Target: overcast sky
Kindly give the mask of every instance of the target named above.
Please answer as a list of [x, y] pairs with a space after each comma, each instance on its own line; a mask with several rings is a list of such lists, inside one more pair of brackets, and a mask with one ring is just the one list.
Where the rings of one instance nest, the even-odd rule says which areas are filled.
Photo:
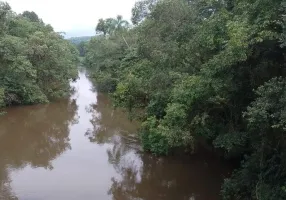
[[11, 6], [13, 11], [20, 13], [26, 10], [35, 12], [42, 18], [45, 23], [50, 24], [54, 27], [55, 31], [62, 31], [67, 33], [66, 37], [77, 36], [87, 36], [95, 34], [95, 27], [99, 18], [115, 17], [119, 14], [123, 16], [125, 20], [126, 19], [130, 21], [131, 15], [131, 10], [136, 0], [6, 0]]

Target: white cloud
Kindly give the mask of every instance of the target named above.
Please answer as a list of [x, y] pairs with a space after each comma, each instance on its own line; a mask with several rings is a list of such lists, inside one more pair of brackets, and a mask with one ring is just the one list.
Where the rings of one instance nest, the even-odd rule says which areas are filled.
[[69, 0], [6, 0], [11, 6], [13, 11], [20, 13], [26, 10], [35, 12], [42, 18], [44, 22], [53, 26], [56, 31], [62, 31], [66, 32], [71, 36], [75, 36], [76, 34], [83, 35], [88, 35], [92, 34], [99, 18], [116, 17], [117, 14], [123, 15], [124, 18], [130, 20], [131, 14], [131, 10], [135, 2], [135, 0]]

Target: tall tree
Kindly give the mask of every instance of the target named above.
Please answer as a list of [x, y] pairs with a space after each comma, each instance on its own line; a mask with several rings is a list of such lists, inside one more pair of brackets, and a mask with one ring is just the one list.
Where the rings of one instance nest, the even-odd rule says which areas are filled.
[[118, 15], [115, 19], [113, 18], [108, 18], [104, 20], [105, 19], [99, 19], [98, 23], [96, 27], [96, 32], [105, 36], [108, 34], [109, 35], [116, 34], [114, 33], [119, 32], [123, 30], [128, 28], [129, 26], [129, 25], [128, 21], [124, 20], [123, 19], [121, 15]]

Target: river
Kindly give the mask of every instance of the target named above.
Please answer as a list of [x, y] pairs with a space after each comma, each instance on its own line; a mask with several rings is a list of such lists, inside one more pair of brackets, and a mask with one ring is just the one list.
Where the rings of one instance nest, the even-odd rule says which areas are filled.
[[108, 97], [95, 91], [91, 82], [87, 77], [86, 72], [83, 68], [79, 73], [79, 79], [75, 82], [70, 84], [76, 89], [71, 98], [44, 105], [11, 107], [6, 110], [7, 114], [0, 117], [0, 200], [7, 200], [215, 200], [220, 199], [219, 195], [220, 187], [224, 177], [228, 174], [228, 167], [219, 160], [208, 154], [184, 157], [155, 157], [142, 151], [136, 135], [138, 128], [138, 123], [129, 121], [126, 113], [118, 109], [114, 110]]

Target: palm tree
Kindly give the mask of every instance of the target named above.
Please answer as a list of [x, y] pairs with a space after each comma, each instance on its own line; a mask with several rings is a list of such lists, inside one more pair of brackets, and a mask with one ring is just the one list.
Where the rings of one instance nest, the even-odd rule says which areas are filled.
[[116, 18], [115, 20], [114, 18], [115, 27], [115, 31], [119, 31], [123, 29], [127, 29], [129, 26], [129, 25], [128, 21], [122, 19], [124, 18], [120, 15], [119, 14]]
[[100, 19], [98, 23], [96, 28], [96, 32], [101, 33], [103, 33], [105, 37], [108, 33], [108, 35], [112, 35], [118, 33], [119, 33], [128, 47], [129, 47], [129, 45], [126, 40], [122, 34], [123, 29], [124, 30], [126, 30], [129, 28], [129, 24], [128, 21], [122, 19], [124, 18], [120, 15], [119, 15], [115, 18], [108, 18], [104, 20], [102, 19]]

